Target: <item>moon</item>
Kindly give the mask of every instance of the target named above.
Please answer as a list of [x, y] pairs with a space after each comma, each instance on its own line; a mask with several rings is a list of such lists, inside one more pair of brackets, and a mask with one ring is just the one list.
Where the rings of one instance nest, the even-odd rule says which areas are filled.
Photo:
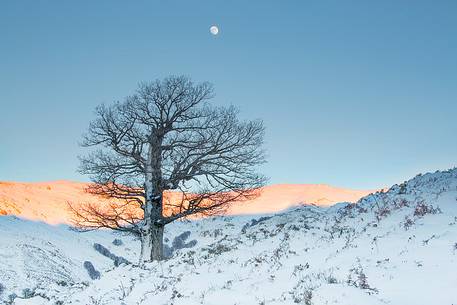
[[210, 33], [215, 36], [216, 35], [218, 35], [219, 31], [219, 29], [216, 25], [212, 25], [210, 28]]

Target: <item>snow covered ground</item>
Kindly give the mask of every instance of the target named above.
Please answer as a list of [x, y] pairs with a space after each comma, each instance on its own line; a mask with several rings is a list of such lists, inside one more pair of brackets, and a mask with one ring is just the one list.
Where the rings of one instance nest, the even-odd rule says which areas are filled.
[[[54, 227], [46, 224], [20, 220], [10, 216], [0, 218], [0, 282], [3, 288], [0, 297], [5, 303], [13, 292], [18, 295], [12, 304], [168, 304], [181, 305], [204, 304], [315, 304], [365, 305], [376, 304], [409, 305], [448, 305], [457, 304], [457, 217], [457, 169], [421, 175], [388, 190], [364, 197], [356, 205], [341, 203], [329, 208], [310, 206], [295, 207], [282, 213], [251, 216], [229, 216], [175, 223], [167, 227], [166, 234], [170, 246], [175, 237], [186, 231], [191, 231], [187, 241], [196, 240], [195, 246], [178, 250], [166, 261], [151, 263], [141, 268], [136, 265], [138, 243], [130, 238], [107, 232], [76, 233], [64, 226]], [[112, 260], [95, 251], [93, 243], [100, 243], [114, 253], [132, 262], [115, 267]], [[101, 279], [91, 280], [83, 265], [84, 261], [90, 261], [101, 274]], [[111, 243], [115, 238], [122, 239], [122, 246]]]

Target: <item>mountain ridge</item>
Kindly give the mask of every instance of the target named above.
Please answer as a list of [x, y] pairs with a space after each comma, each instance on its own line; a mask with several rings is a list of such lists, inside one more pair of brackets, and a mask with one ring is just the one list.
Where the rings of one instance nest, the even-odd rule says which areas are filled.
[[[107, 201], [107, 199], [91, 195], [83, 190], [90, 183], [66, 180], [56, 180], [48, 182], [18, 182], [0, 181], [0, 215], [12, 215], [31, 220], [38, 220], [53, 224], [71, 223], [71, 214], [66, 205], [67, 201], [72, 203], [85, 202]], [[353, 202], [374, 191], [370, 190], [355, 190], [331, 186], [326, 184], [276, 184], [262, 187], [260, 196], [248, 202], [233, 205], [228, 211], [228, 215], [269, 213], [276, 212], [301, 204], [313, 204], [325, 206], [344, 201]]]

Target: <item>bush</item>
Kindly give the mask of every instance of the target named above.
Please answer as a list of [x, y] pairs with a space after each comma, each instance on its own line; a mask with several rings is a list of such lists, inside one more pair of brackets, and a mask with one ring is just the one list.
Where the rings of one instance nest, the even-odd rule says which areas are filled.
[[196, 240], [192, 240], [186, 243], [186, 240], [190, 237], [191, 233], [190, 231], [186, 231], [175, 237], [172, 243], [171, 247], [166, 244], [164, 244], [164, 248], [163, 249], [165, 258], [166, 257], [171, 257], [174, 252], [181, 249], [194, 247], [197, 243], [197, 241]]
[[436, 214], [440, 212], [441, 212], [441, 210], [430, 205], [427, 205], [424, 201], [420, 201], [416, 206], [414, 212], [414, 216], [422, 217], [426, 215], [427, 214]]
[[406, 194], [407, 188], [406, 181], [404, 182], [399, 185], [399, 189], [398, 194]]
[[130, 262], [126, 259], [120, 256], [118, 256], [114, 254], [108, 249], [102, 245], [97, 243], [94, 243], [94, 249], [101, 254], [113, 260], [114, 264], [116, 267], [122, 264], [130, 264]]
[[9, 295], [8, 294], [8, 299], [10, 304], [12, 304], [17, 297], [18, 297], [17, 294], [13, 293]]
[[123, 243], [121, 239], [114, 239], [112, 243], [112, 244], [116, 246], [120, 246], [124, 244]]
[[376, 288], [372, 288], [368, 283], [368, 280], [366, 275], [363, 270], [362, 266], [358, 265], [360, 266], [351, 269], [349, 275], [348, 274], [347, 284], [361, 289], [370, 291], [378, 294], [378, 290]]
[[102, 245], [98, 243], [94, 243], [93, 247], [94, 247], [95, 250], [104, 256], [109, 258], [113, 258], [114, 254], [110, 252], [111, 251]]
[[387, 217], [391, 212], [388, 206], [386, 205], [381, 207], [376, 211], [376, 217], [379, 222], [382, 218], [383, 218]]
[[271, 216], [265, 216], [257, 219], [252, 219], [250, 223], [249, 222], [247, 223], [243, 226], [241, 231], [243, 234], [246, 233], [247, 228], [252, 227], [271, 218]]
[[407, 230], [412, 226], [414, 225], [414, 221], [410, 218], [406, 216], [404, 222], [404, 224], [403, 225], [405, 230]]
[[232, 248], [226, 245], [218, 243], [218, 244], [212, 247], [207, 248], [207, 252], [210, 254], [219, 255], [225, 252], [228, 252], [232, 250]]
[[0, 297], [2, 295], [5, 290], [5, 289], [4, 285], [0, 283]]
[[22, 290], [22, 295], [24, 299], [28, 299], [33, 297], [34, 295], [35, 297], [35, 292], [29, 288], [26, 288]]
[[100, 279], [100, 272], [96, 270], [92, 263], [89, 261], [85, 261], [83, 264], [84, 267], [87, 271], [89, 275], [92, 280], [99, 279]]
[[399, 198], [401, 199], [395, 199], [394, 202], [395, 207], [398, 208], [408, 207], [409, 206], [409, 202], [404, 198]]
[[172, 243], [172, 247], [174, 251], [185, 248], [191, 248], [195, 246], [197, 242], [196, 240], [191, 240], [190, 242], [186, 243], [186, 241], [190, 236], [190, 231], [187, 231], [175, 237]]
[[60, 280], [56, 282], [57, 285], [65, 287], [66, 286], [68, 286], [68, 282], [67, 282], [64, 280]]

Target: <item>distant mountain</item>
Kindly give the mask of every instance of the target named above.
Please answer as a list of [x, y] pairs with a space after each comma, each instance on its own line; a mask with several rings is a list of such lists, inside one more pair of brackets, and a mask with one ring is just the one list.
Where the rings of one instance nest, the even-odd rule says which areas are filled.
[[[14, 215], [25, 219], [43, 221], [50, 224], [69, 223], [71, 218], [70, 213], [67, 209], [67, 202], [78, 203], [86, 203], [107, 200], [90, 194], [84, 191], [86, 183], [66, 181], [58, 181], [35, 183], [5, 182], [0, 182], [0, 215]], [[328, 206], [338, 202], [354, 202], [373, 191], [369, 190], [354, 190], [339, 188], [321, 184], [278, 184], [264, 187], [259, 197], [251, 201], [233, 205], [227, 213], [231, 215], [271, 213], [302, 204], [314, 204], [320, 206]]]
[[323, 184], [277, 184], [262, 188], [260, 196], [248, 202], [232, 206], [228, 213], [233, 215], [242, 214], [249, 214], [272, 213], [284, 210], [291, 207], [303, 204], [312, 204], [324, 207], [327, 207], [339, 202], [356, 202], [361, 198], [377, 190], [356, 190], [341, 188]]

